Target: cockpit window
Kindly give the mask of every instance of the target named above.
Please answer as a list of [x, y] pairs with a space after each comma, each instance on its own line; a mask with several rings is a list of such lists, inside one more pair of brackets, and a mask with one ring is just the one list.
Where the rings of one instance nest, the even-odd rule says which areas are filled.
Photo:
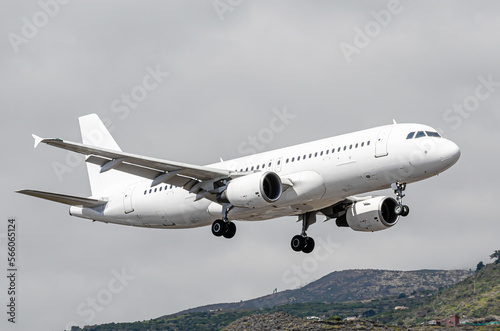
[[426, 135], [424, 131], [418, 131], [415, 137], [415, 138], [419, 138], [427, 136]]
[[409, 133], [406, 139], [412, 139], [414, 136], [415, 132], [410, 132], [412, 133]]
[[441, 137], [439, 133], [435, 132], [426, 131], [427, 135], [427, 136], [432, 137], [436, 137], [440, 138]]

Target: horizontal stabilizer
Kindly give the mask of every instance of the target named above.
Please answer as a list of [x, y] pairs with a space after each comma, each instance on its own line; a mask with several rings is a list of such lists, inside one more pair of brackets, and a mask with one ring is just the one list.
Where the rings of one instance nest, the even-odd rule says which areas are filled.
[[44, 199], [65, 204], [75, 206], [89, 207], [87, 208], [102, 206], [108, 202], [104, 200], [93, 199], [66, 195], [47, 192], [32, 190], [21, 190], [16, 192], [19, 193]]

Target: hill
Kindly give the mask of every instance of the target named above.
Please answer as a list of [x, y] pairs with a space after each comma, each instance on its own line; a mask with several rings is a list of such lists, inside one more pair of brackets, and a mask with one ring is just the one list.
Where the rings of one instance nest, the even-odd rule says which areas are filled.
[[500, 316], [500, 263], [487, 264], [483, 269], [482, 269], [464, 280], [454, 285], [447, 288], [441, 288], [423, 304], [415, 308], [402, 311], [390, 311], [373, 318], [385, 323], [389, 322], [394, 323], [415, 324], [423, 322], [432, 318], [442, 319], [456, 313], [463, 319], [471, 319], [484, 317], [493, 315]]
[[300, 303], [334, 303], [358, 300], [366, 300], [400, 295], [402, 293], [410, 294], [410, 293], [433, 290], [456, 283], [470, 275], [470, 271], [458, 270], [445, 271], [440, 270], [396, 271], [373, 270], [345, 270], [331, 273], [301, 288], [294, 290], [289, 290], [272, 294], [251, 300], [234, 303], [216, 304], [199, 307], [183, 311], [178, 314], [224, 310], [250, 310], [268, 308], [289, 304]]
[[[345, 316], [361, 315], [366, 312], [381, 313], [396, 306], [405, 304], [413, 306], [422, 303], [430, 291], [453, 284], [467, 277], [471, 272], [460, 270], [447, 271], [433, 270], [404, 271], [362, 270], [347, 270], [332, 273], [297, 290], [289, 290], [242, 302], [236, 303], [217, 304], [195, 308], [175, 314], [165, 316], [147, 321], [131, 323], [107, 324], [96, 326], [86, 327], [85, 331], [148, 330], [217, 330], [240, 318], [259, 312], [264, 313], [271, 313], [279, 311], [284, 311], [296, 317], [303, 317], [311, 315], [331, 316], [335, 314]], [[421, 293], [410, 303], [404, 300], [412, 294]], [[75, 327], [72, 331], [81, 330]]]

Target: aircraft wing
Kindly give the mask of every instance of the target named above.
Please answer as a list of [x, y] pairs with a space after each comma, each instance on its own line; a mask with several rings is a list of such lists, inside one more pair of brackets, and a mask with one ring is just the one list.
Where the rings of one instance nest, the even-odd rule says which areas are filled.
[[19, 193], [44, 199], [61, 203], [74, 206], [90, 207], [96, 207], [101, 206], [107, 203], [107, 200], [102, 200], [79, 197], [66, 195], [47, 192], [32, 190], [21, 190], [16, 192]]
[[129, 173], [153, 180], [152, 186], [165, 182], [184, 187], [185, 189], [190, 190], [196, 185], [200, 187], [202, 181], [213, 181], [224, 178], [230, 177], [232, 173], [227, 170], [189, 164], [153, 158], [112, 150], [71, 142], [56, 138], [43, 138], [33, 135], [35, 142], [35, 148], [42, 143], [82, 154], [87, 156], [86, 161], [101, 166], [101, 173], [113, 169]]

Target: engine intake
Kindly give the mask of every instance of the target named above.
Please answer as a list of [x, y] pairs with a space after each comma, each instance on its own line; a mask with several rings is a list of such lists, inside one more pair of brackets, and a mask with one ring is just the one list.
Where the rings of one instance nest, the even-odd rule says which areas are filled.
[[336, 219], [336, 224], [341, 227], [349, 227], [356, 231], [363, 231], [370, 232], [383, 230], [393, 226], [398, 222], [399, 217], [395, 212], [395, 208], [397, 204], [396, 200], [391, 197], [376, 197], [354, 203], [348, 208], [346, 214]]
[[226, 190], [220, 194], [217, 201], [225, 203], [230, 203], [234, 206], [241, 207], [249, 207], [253, 208], [265, 206], [278, 200], [281, 196], [283, 190], [280, 176], [273, 172], [265, 172], [263, 173], [255, 173], [231, 180], [228, 184]]

